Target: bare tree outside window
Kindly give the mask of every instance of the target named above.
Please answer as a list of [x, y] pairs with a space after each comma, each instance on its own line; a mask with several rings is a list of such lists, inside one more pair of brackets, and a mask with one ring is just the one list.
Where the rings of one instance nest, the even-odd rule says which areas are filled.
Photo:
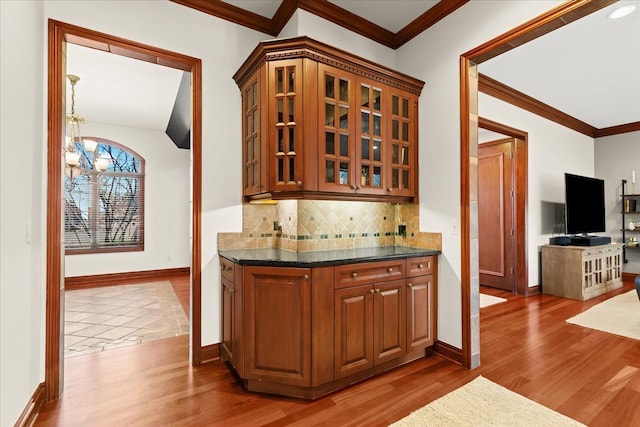
[[[76, 143], [76, 149], [81, 154], [80, 171], [72, 172], [68, 167], [64, 182], [65, 190], [65, 246], [67, 254], [118, 251], [143, 250], [144, 246], [144, 170], [144, 159], [129, 149], [112, 141], [100, 140], [98, 146], [93, 154], [87, 153], [82, 143]], [[109, 168], [101, 172], [96, 169], [93, 160], [99, 156], [110, 158]]]

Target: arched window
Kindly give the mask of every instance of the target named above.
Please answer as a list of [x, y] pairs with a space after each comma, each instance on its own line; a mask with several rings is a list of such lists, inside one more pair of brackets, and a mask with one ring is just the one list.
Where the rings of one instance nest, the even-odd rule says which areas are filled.
[[84, 144], [78, 141], [66, 148], [66, 162], [64, 183], [65, 199], [65, 254], [78, 254], [125, 251], [144, 251], [144, 159], [133, 151], [115, 142], [93, 137], [83, 137]]

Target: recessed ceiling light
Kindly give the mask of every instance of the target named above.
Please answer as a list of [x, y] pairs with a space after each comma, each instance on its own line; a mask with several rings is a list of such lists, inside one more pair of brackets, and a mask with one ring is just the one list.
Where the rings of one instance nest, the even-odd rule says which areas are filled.
[[636, 8], [636, 6], [634, 5], [627, 5], [618, 8], [609, 13], [607, 16], [608, 19], [618, 19], [628, 15], [633, 12]]

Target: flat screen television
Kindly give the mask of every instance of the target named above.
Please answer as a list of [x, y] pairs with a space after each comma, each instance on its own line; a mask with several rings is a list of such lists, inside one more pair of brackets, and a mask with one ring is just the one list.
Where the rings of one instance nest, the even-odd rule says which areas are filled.
[[606, 231], [605, 224], [605, 211], [604, 180], [600, 179], [576, 175], [565, 173], [565, 221], [566, 233], [571, 235], [584, 234]]

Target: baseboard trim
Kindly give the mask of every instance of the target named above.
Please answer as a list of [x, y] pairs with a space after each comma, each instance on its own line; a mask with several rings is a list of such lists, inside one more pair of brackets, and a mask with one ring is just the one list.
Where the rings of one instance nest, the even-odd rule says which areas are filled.
[[443, 357], [459, 365], [463, 365], [463, 357], [462, 350], [449, 344], [439, 341], [437, 341], [434, 346], [434, 351]]
[[14, 427], [25, 427], [32, 426], [37, 418], [44, 403], [45, 397], [45, 386], [43, 381], [37, 387], [18, 419], [14, 425]]
[[210, 344], [212, 345], [203, 346], [201, 349], [201, 363], [204, 363], [213, 361], [220, 360], [220, 344]]
[[138, 283], [153, 280], [167, 280], [190, 273], [190, 267], [183, 267], [179, 268], [163, 269], [107, 274], [65, 277], [65, 289], [69, 290], [86, 289], [98, 287], [112, 286], [133, 283]]
[[540, 285], [534, 285], [536, 286], [528, 287], [525, 295], [526, 297], [536, 295], [540, 293]]

